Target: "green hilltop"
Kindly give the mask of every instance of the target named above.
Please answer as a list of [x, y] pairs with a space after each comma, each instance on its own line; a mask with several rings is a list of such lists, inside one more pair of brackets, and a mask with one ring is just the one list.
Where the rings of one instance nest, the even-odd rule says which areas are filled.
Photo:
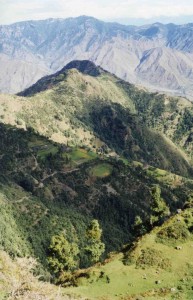
[[192, 174], [192, 125], [193, 107], [192, 103], [185, 99], [168, 97], [164, 95], [148, 93], [133, 86], [106, 72], [87, 61], [75, 61], [54, 75], [48, 76], [42, 79], [33, 86], [22, 93], [25, 98], [18, 96], [0, 96], [2, 122], [25, 128], [32, 127], [38, 132], [59, 143], [67, 143], [72, 146], [87, 146], [93, 149], [101, 150], [101, 146], [110, 153], [114, 152], [129, 159], [143, 162], [186, 176]]

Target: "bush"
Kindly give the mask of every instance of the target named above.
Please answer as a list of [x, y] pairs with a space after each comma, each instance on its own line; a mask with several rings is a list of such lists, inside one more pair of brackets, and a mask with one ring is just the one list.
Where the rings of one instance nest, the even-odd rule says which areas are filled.
[[172, 243], [176, 241], [180, 241], [182, 242], [188, 239], [190, 235], [189, 231], [188, 230], [185, 225], [185, 224], [175, 222], [175, 223], [170, 226], [168, 226], [164, 228], [157, 233], [158, 240], [159, 240], [162, 242], [168, 242]]
[[144, 268], [151, 267], [151, 266], [163, 269], [167, 269], [171, 267], [171, 263], [170, 263], [169, 259], [163, 257], [163, 253], [160, 251], [155, 249], [149, 248], [145, 248], [147, 249], [142, 249], [141, 254], [138, 258], [136, 262], [136, 266], [139, 267]]

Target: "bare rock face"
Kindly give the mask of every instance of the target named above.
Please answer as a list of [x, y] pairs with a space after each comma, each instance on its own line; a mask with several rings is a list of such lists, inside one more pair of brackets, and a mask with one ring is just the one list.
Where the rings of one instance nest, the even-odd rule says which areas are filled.
[[137, 27], [135, 26], [126, 26], [115, 23], [106, 23], [90, 17], [82, 16], [83, 17], [64, 19], [50, 19], [42, 21], [28, 21], [0, 27], [0, 92], [16, 93], [26, 88], [34, 83], [43, 76], [56, 72], [63, 66], [74, 60], [90, 60], [110, 72], [115, 74], [123, 79], [133, 83], [143, 85], [153, 90], [164, 91], [192, 98], [193, 92], [193, 24], [183, 25], [179, 26], [172, 24], [165, 25], [158, 23], [150, 25]]
[[2, 54], [0, 54], [0, 88], [1, 92], [6, 93], [14, 93], [21, 90], [25, 89], [25, 88], [30, 86], [34, 83], [41, 77], [45, 76], [46, 74], [50, 73], [50, 71], [45, 65], [38, 61], [34, 60], [34, 62], [30, 62], [18, 59], [12, 58], [11, 59], [8, 55]]
[[188, 93], [193, 90], [188, 86], [193, 84], [193, 55], [191, 54], [185, 53], [172, 49], [165, 47], [159, 47], [147, 51], [144, 55], [138, 66], [135, 71], [143, 84], [144, 82], [146, 86], [151, 86], [160, 90], [173, 90], [173, 92], [186, 93], [186, 89], [190, 89]]

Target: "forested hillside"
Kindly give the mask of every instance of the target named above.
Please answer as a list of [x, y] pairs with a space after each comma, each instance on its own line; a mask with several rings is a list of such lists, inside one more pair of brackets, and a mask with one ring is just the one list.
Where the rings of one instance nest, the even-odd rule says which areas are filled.
[[[125, 262], [129, 260], [130, 247], [145, 234], [150, 232], [156, 226], [165, 226], [177, 214], [188, 208], [188, 218], [184, 217], [188, 228], [179, 225], [183, 241], [187, 241], [187, 250], [191, 243], [192, 225], [193, 174], [192, 155], [192, 116], [193, 108], [191, 102], [180, 98], [173, 98], [163, 95], [145, 92], [86, 61], [74, 61], [57, 73], [43, 78], [33, 86], [17, 96], [0, 95], [0, 203], [1, 209], [0, 244], [1, 256], [15, 266], [17, 272], [24, 272], [18, 268], [17, 257], [33, 257], [39, 262], [33, 273], [41, 278], [63, 286], [81, 286], [76, 290], [62, 290], [61, 299], [66, 299], [65, 293], [91, 299], [95, 299], [88, 291], [82, 292], [81, 287], [95, 282], [95, 275], [89, 275], [93, 265], [108, 258], [111, 251], [124, 251]], [[102, 288], [111, 277], [108, 263], [100, 272], [107, 272], [108, 278], [100, 275]], [[0, 297], [10, 297], [10, 286], [6, 278]], [[159, 253], [156, 240], [151, 240], [153, 249], [147, 255]], [[116, 296], [116, 286], [110, 299], [136, 299], [134, 298], [120, 298], [126, 294]], [[56, 289], [49, 285], [54, 294], [50, 298], [43, 293], [43, 299], [53, 299]], [[119, 259], [124, 254], [117, 254], [113, 263], [117, 266]], [[177, 233], [167, 229], [168, 239]], [[105, 294], [98, 294], [98, 282], [95, 297], [106, 297]], [[187, 285], [187, 292], [181, 295], [189, 295], [190, 281]], [[139, 284], [141, 294], [147, 290]], [[129, 297], [135, 294], [137, 290], [131, 289]], [[6, 273], [4, 264], [1, 273]], [[123, 271], [119, 264], [118, 273]], [[132, 272], [126, 268], [123, 272]], [[151, 283], [147, 289], [153, 289]], [[152, 299], [158, 299], [156, 293]], [[173, 249], [168, 254], [173, 255]], [[12, 263], [11, 258], [17, 260]], [[187, 276], [191, 276], [191, 269]], [[172, 268], [173, 275], [176, 269]], [[36, 277], [34, 285], [38, 282]], [[177, 282], [181, 279], [177, 276]]]

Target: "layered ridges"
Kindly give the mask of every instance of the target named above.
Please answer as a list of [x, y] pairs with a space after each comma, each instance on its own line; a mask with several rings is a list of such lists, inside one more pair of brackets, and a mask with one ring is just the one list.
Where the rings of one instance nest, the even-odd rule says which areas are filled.
[[[115, 23], [106, 23], [90, 17], [83, 16], [78, 18], [60, 19], [52, 19], [41, 21], [32, 21], [17, 23], [12, 25], [0, 27], [0, 38], [1, 42], [0, 53], [7, 56], [9, 59], [6, 76], [4, 70], [0, 75], [1, 82], [0, 91], [14, 93], [19, 92], [28, 87], [38, 79], [42, 77], [42, 70], [45, 70], [47, 74], [60, 70], [62, 66], [73, 60], [90, 60], [105, 69], [130, 82], [137, 83], [152, 89], [163, 90], [180, 95], [185, 95], [190, 98], [192, 93], [192, 74], [193, 70], [192, 63], [193, 44], [192, 43], [193, 29], [192, 24], [178, 26], [173, 24], [164, 25], [159, 23], [139, 27], [133, 26], [126, 26]], [[15, 61], [21, 61], [21, 65], [27, 65], [19, 72], [14, 72]], [[162, 63], [160, 67], [160, 58], [151, 53], [156, 51], [155, 48], [160, 48], [162, 52]], [[9, 81], [10, 76], [12, 76], [12, 81], [19, 84], [10, 86]], [[30, 64], [36, 69], [35, 73], [31, 71]], [[4, 56], [1, 57], [2, 64], [6, 63]], [[148, 77], [143, 76], [146, 69], [148, 72]], [[147, 52], [150, 56], [150, 62], [147, 58]], [[172, 64], [167, 62], [172, 60]], [[179, 71], [183, 68], [183, 72]]]

